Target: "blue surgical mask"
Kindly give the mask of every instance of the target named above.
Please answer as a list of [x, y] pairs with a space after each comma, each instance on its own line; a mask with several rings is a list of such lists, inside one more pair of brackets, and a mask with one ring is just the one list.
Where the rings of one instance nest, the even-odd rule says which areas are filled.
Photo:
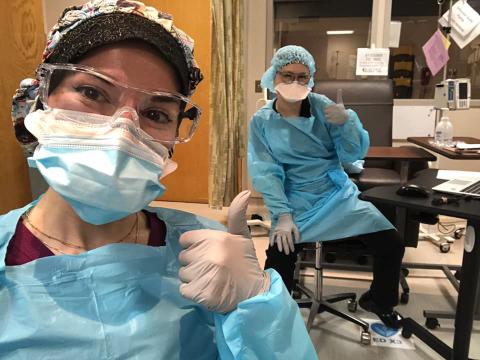
[[39, 144], [29, 161], [29, 165], [37, 168], [50, 186], [69, 203], [83, 221], [97, 225], [113, 222], [141, 210], [153, 200], [164, 193], [165, 189], [159, 180], [176, 169], [176, 164], [168, 158], [168, 148], [155, 141], [148, 142], [148, 135], [138, 133], [138, 129], [129, 118], [115, 117], [66, 110], [50, 109], [44, 111], [38, 110], [25, 117], [25, 124], [28, 130], [37, 137]]

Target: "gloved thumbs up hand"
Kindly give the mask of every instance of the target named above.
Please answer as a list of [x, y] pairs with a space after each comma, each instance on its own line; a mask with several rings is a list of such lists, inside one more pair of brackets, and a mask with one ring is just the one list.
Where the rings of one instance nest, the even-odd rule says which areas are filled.
[[270, 278], [267, 272], [262, 271], [257, 260], [254, 245], [250, 238], [246, 224], [245, 212], [250, 194], [249, 192], [242, 192], [233, 200], [228, 217], [228, 230], [236, 233], [205, 229], [189, 231], [182, 234], [179, 241], [180, 245], [184, 248], [179, 255], [179, 261], [182, 266], [179, 271], [179, 277], [182, 282], [180, 286], [180, 293], [185, 297], [205, 306], [208, 310], [224, 313], [234, 310], [239, 302], [258, 295], [269, 290], [270, 286]]
[[343, 105], [343, 91], [340, 87], [338, 90], [337, 88], [337, 98], [336, 103], [340, 105], [340, 104]]
[[337, 103], [326, 106], [324, 111], [327, 121], [333, 124], [337, 125], [341, 125], [345, 123], [348, 119], [348, 114], [344, 107], [343, 100], [342, 89], [337, 89]]
[[251, 238], [250, 231], [247, 224], [246, 213], [251, 192], [248, 190], [246, 190], [241, 192], [235, 197], [231, 203], [228, 211], [227, 220], [227, 227], [229, 233], [237, 235], [241, 235], [247, 238]]

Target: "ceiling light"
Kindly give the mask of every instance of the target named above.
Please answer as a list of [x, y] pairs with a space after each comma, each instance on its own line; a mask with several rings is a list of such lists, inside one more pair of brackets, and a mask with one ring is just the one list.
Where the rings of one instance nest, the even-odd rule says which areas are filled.
[[325, 34], [330, 35], [346, 35], [353, 34], [354, 32], [354, 30], [329, 30], [325, 32], [327, 33]]

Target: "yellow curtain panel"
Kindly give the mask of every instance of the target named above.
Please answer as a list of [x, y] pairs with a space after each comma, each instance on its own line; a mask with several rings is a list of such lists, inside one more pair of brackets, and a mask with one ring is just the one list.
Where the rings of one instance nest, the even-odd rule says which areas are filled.
[[229, 204], [239, 189], [239, 175], [238, 160], [246, 154], [246, 134], [244, 84], [244, 15], [243, 0], [211, 0], [212, 20], [212, 55], [211, 78], [210, 118], [209, 179], [209, 205], [213, 208], [220, 208]]

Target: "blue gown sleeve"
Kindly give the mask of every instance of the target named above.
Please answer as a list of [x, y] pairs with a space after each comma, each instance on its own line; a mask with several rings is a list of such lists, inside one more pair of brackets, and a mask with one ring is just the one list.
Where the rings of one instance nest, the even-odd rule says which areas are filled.
[[284, 187], [285, 173], [282, 165], [274, 158], [266, 140], [262, 124], [264, 120], [260, 114], [265, 114], [265, 112], [257, 112], [253, 117], [250, 123], [249, 130], [248, 153], [248, 172], [255, 190], [261, 193], [267, 207], [272, 215], [272, 219], [276, 219], [280, 214], [293, 212], [286, 197]]
[[[360, 120], [355, 112], [351, 109], [347, 109], [348, 119], [343, 125], [336, 125], [328, 123], [326, 120], [330, 135], [333, 139], [338, 156], [342, 163], [352, 163], [365, 157], [369, 147], [369, 137], [368, 132], [364, 129]], [[334, 104], [330, 99], [323, 97], [325, 102], [324, 106]]]
[[271, 284], [268, 292], [243, 301], [237, 305], [237, 309], [227, 314], [215, 314], [215, 324], [216, 338], [220, 359], [224, 360], [239, 359], [257, 359], [262, 360], [287, 359], [310, 360], [318, 359], [315, 349], [312, 343], [299, 310], [298, 306], [288, 293], [279, 275], [275, 270], [269, 269]]

